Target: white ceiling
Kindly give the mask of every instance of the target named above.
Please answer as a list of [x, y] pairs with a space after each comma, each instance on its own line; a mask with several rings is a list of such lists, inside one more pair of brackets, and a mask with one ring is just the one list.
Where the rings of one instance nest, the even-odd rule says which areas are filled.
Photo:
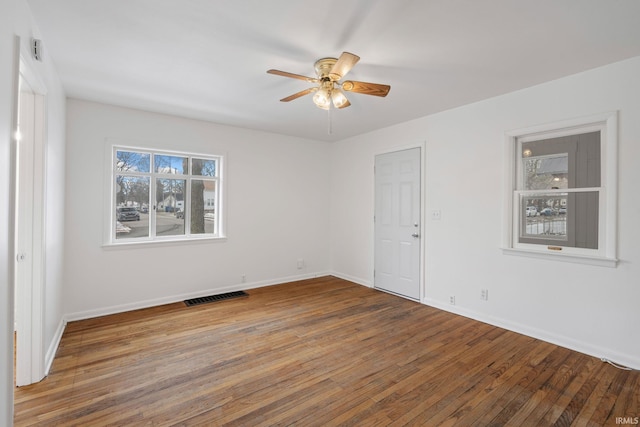
[[[173, 0], [28, 0], [40, 31], [45, 54], [54, 61], [68, 96], [242, 127], [329, 141], [338, 140], [537, 84], [624, 59], [640, 55], [640, 0], [631, 0]], [[328, 134], [327, 112], [314, 107], [310, 95], [285, 104], [278, 100], [311, 86], [306, 82], [265, 73], [271, 68], [314, 77], [313, 64], [320, 57], [337, 56], [345, 50], [362, 57], [347, 78], [392, 85], [387, 98], [348, 93], [352, 106], [342, 110], [332, 110], [332, 135]]]

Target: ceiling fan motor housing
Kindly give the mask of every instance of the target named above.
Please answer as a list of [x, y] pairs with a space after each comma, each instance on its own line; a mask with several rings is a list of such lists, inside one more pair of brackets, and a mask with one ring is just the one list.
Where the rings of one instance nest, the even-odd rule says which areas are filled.
[[337, 58], [333, 58], [327, 57], [329, 58], [322, 58], [316, 61], [314, 65], [315, 70], [318, 77], [320, 79], [330, 78], [333, 81], [339, 80], [340, 76], [330, 76], [330, 72], [333, 68], [337, 61]]

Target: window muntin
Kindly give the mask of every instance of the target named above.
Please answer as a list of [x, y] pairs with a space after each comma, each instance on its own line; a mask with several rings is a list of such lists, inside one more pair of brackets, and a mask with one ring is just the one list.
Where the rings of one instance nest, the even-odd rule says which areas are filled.
[[114, 164], [113, 173], [113, 219], [111, 223], [111, 241], [120, 243], [129, 242], [170, 240], [209, 237], [221, 237], [220, 204], [220, 168], [222, 157], [216, 156], [191, 155], [183, 153], [171, 153], [124, 147], [113, 147]]

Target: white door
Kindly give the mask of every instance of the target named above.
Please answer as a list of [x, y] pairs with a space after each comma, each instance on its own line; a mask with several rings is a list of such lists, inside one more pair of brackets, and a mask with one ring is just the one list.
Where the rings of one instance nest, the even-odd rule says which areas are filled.
[[421, 148], [414, 148], [375, 156], [375, 202], [374, 287], [416, 300], [420, 300], [421, 214], [420, 186], [421, 174]]
[[44, 235], [44, 209], [42, 205], [44, 197], [44, 96], [35, 93], [33, 87], [23, 73], [23, 65], [21, 65], [18, 122], [19, 138], [16, 151], [15, 240], [15, 273], [16, 365], [16, 385], [21, 386], [40, 381], [44, 376], [44, 363], [42, 333], [43, 297]]

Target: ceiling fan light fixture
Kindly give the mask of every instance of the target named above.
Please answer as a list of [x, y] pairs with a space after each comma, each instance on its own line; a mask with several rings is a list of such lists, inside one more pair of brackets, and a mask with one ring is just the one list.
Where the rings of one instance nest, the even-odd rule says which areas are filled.
[[336, 88], [331, 91], [331, 97], [334, 107], [339, 109], [347, 106], [350, 105], [349, 101], [341, 90], [337, 88]]
[[325, 88], [321, 88], [315, 93], [313, 97], [313, 101], [315, 105], [322, 109], [327, 110], [330, 108], [331, 100], [331, 95], [330, 91]]

